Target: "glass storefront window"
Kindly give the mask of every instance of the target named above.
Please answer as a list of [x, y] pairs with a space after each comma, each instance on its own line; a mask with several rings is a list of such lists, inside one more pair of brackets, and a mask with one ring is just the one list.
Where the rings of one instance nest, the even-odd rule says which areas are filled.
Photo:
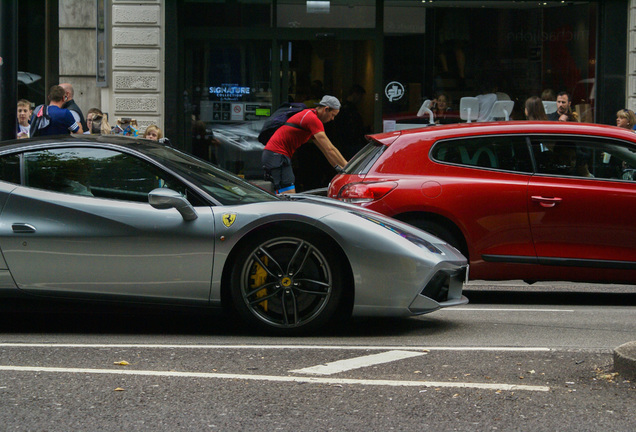
[[422, 119], [415, 116], [426, 100], [431, 100], [431, 108], [435, 107], [435, 99], [441, 94], [449, 106], [433, 115], [437, 123], [460, 122], [459, 110], [461, 97], [495, 93], [497, 100], [513, 100], [515, 105], [510, 119], [525, 119], [523, 108], [526, 98], [540, 95], [550, 88], [554, 94], [565, 91], [572, 96], [572, 107], [583, 121], [594, 122], [597, 4], [592, 2], [562, 3], [552, 2], [549, 7], [541, 7], [531, 2], [499, 2], [502, 7], [492, 8], [448, 7], [422, 4], [426, 11], [426, 33], [421, 35], [385, 31], [384, 49], [383, 102], [383, 119], [389, 128], [403, 124], [415, 125], [429, 122], [428, 113]]
[[[191, 68], [191, 83], [186, 90], [188, 112], [192, 114], [192, 152], [198, 156], [216, 163], [221, 167], [252, 180], [263, 179], [261, 156], [264, 146], [258, 140], [258, 135], [265, 120], [284, 102], [300, 102], [311, 108], [315, 107], [324, 94], [334, 95], [342, 101], [341, 117], [325, 126], [325, 130], [332, 141], [344, 153], [354, 153], [364, 142], [364, 134], [372, 132], [374, 109], [371, 96], [374, 79], [373, 61], [374, 44], [366, 40], [344, 40], [330, 39], [317, 41], [297, 40], [281, 41], [273, 57], [271, 40], [220, 40], [191, 42], [188, 57]], [[333, 175], [333, 168], [315, 146], [311, 144], [303, 147], [294, 155], [298, 191], [326, 186]], [[276, 83], [271, 76], [272, 58], [278, 60], [279, 77]]]
[[272, 111], [271, 68], [271, 43], [267, 41], [237, 41], [220, 40], [212, 42], [202, 42], [192, 46], [192, 88], [187, 92], [191, 97], [192, 123], [192, 151], [195, 155], [216, 163], [221, 167], [248, 178], [262, 178], [261, 156], [263, 145], [257, 140], [262, 124]]
[[[215, 158], [220, 166], [248, 178], [262, 178], [260, 156], [263, 146], [256, 140], [262, 123], [283, 102], [304, 102], [311, 107], [324, 94], [334, 95], [354, 110], [357, 136], [393, 128], [417, 127], [430, 122], [424, 103], [428, 100], [436, 123], [461, 122], [459, 107], [462, 98], [488, 93], [514, 104], [511, 112], [507, 106], [500, 118], [524, 119], [523, 105], [529, 96], [540, 96], [545, 89], [572, 94], [572, 106], [584, 121], [595, 121], [596, 54], [598, 2], [564, 2], [498, 1], [475, 7], [475, 2], [453, 1], [432, 2], [384, 0], [383, 18], [378, 19], [376, 2], [368, 0], [307, 1], [303, 0], [184, 0], [179, 6], [179, 24], [186, 36], [192, 31], [197, 39], [186, 38], [184, 102], [187, 128], [192, 124], [192, 151], [209, 159]], [[333, 175], [330, 165], [318, 172], [303, 168], [303, 152], [309, 153], [315, 147], [305, 146], [298, 156], [297, 191], [323, 186]], [[341, 138], [335, 121], [324, 128], [333, 143], [347, 153], [341, 142], [353, 142], [349, 137]], [[307, 165], [318, 167], [324, 157], [316, 152], [306, 155]]]
[[427, 8], [420, 2], [408, 2], [397, 0], [386, 0], [384, 11], [384, 34], [421, 34], [425, 33], [426, 27], [426, 14]]
[[281, 28], [375, 28], [375, 1], [371, 0], [346, 1], [340, 0], [322, 1], [294, 0], [278, 0], [277, 5], [277, 26]]
[[184, 0], [180, 6], [182, 25], [196, 27], [196, 26], [207, 27], [248, 27], [252, 28], [265, 27], [271, 27], [272, 17], [271, 18], [272, 0]]
[[18, 57], [17, 98], [30, 100], [33, 109], [38, 105], [47, 102], [47, 89], [45, 84], [47, 71], [46, 57], [45, 53], [47, 44], [50, 38], [45, 31], [46, 14], [41, 1], [35, 0], [24, 0], [16, 2], [18, 9], [19, 47]]
[[383, 120], [400, 123], [420, 123], [415, 115], [423, 101], [421, 96], [426, 94], [425, 86], [427, 81], [426, 68], [426, 39], [424, 34], [418, 35], [386, 35], [384, 42], [385, 47], [384, 56], [384, 83], [381, 95], [383, 102]]

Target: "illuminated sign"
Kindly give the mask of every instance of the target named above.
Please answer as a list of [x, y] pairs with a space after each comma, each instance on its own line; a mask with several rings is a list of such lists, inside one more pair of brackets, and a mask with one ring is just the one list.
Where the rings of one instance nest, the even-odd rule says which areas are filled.
[[251, 87], [243, 87], [236, 84], [223, 84], [219, 86], [209, 86], [209, 93], [217, 96], [220, 100], [231, 101], [236, 101], [240, 100], [245, 96], [251, 94]]

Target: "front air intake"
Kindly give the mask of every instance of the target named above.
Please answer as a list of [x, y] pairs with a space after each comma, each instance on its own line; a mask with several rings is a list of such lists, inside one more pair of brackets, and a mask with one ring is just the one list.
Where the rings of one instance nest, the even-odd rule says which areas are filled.
[[442, 271], [438, 271], [424, 288], [420, 294], [439, 302], [447, 301], [451, 278], [451, 274], [447, 272]]
[[442, 302], [455, 299], [460, 298], [463, 286], [463, 283], [467, 281], [468, 271], [468, 264], [460, 269], [446, 270], [443, 269], [436, 272], [436, 273], [426, 285], [420, 294], [438, 302]]

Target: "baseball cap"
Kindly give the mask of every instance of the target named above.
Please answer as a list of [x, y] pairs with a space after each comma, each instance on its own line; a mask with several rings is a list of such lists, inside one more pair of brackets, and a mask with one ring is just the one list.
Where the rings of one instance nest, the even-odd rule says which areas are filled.
[[318, 104], [320, 106], [325, 106], [336, 110], [340, 110], [341, 106], [340, 102], [339, 101], [336, 97], [328, 95], [325, 95]]

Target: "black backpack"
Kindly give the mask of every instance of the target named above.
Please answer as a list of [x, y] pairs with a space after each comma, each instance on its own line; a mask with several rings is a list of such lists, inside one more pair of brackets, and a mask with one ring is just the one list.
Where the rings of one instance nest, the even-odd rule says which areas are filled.
[[297, 113], [307, 109], [306, 105], [302, 103], [287, 103], [282, 105], [265, 121], [261, 130], [258, 136], [258, 141], [265, 145], [273, 135], [277, 129], [284, 125], [287, 125], [299, 129], [308, 130], [297, 124], [286, 122], [290, 117]]
[[41, 135], [41, 131], [46, 128], [50, 125], [51, 119], [48, 113], [48, 105], [39, 105], [35, 110], [35, 115], [34, 115], [30, 125], [29, 137], [33, 137]]

